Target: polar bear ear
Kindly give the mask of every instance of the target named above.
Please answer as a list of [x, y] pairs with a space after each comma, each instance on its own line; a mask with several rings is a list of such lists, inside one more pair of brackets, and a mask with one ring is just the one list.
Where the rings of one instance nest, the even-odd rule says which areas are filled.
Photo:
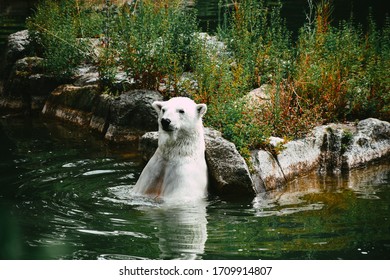
[[207, 105], [205, 104], [197, 104], [196, 108], [198, 113], [199, 117], [201, 117], [206, 113], [207, 109]]
[[163, 106], [164, 102], [162, 101], [156, 101], [152, 103], [153, 108], [158, 112], [156, 113], [160, 113], [160, 112]]

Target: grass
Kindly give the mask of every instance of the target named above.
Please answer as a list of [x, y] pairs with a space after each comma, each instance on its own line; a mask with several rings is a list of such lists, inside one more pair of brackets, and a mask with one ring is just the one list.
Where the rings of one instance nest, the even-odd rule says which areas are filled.
[[[233, 8], [224, 14], [224, 20], [216, 34], [219, 42], [211, 43], [200, 36], [196, 12], [185, 7], [182, 0], [138, 0], [124, 5], [108, 1], [55, 1], [42, 0], [37, 7], [35, 15], [28, 20], [28, 25], [45, 58], [47, 71], [71, 76], [77, 65], [92, 59], [99, 69], [100, 81], [103, 90], [116, 94], [113, 84], [118, 72], [124, 72], [132, 82], [120, 89], [143, 88], [159, 90], [166, 98], [182, 95], [190, 96], [198, 102], [208, 103], [208, 112], [205, 117], [205, 124], [220, 130], [226, 138], [234, 142], [243, 156], [249, 158], [251, 149], [269, 147], [267, 138], [272, 135], [288, 139], [300, 137], [316, 125], [334, 121], [353, 120], [357, 118], [374, 117], [390, 120], [390, 84], [388, 72], [390, 68], [390, 20], [380, 30], [372, 19], [366, 31], [352, 19], [335, 26], [331, 24], [332, 5], [325, 0], [316, 6], [309, 0], [310, 11], [297, 39], [293, 39], [280, 14], [281, 4], [269, 6], [263, 0], [219, 1]], [[245, 97], [248, 92], [267, 83], [266, 100], [249, 104]], [[98, 56], [94, 57], [90, 43], [93, 38], [99, 41]], [[183, 79], [184, 72], [189, 79]]]

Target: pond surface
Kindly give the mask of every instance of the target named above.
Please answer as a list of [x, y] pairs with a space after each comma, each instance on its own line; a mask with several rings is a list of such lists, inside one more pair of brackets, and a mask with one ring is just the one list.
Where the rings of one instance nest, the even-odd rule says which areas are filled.
[[390, 259], [390, 163], [386, 162], [351, 172], [348, 176], [320, 178], [316, 176], [308, 176], [296, 181], [283, 191], [266, 193], [255, 198], [245, 198], [229, 201], [213, 196], [201, 205], [184, 205], [168, 206], [144, 199], [131, 197], [130, 192], [143, 167], [135, 146], [121, 146], [109, 145], [99, 136], [80, 128], [42, 119], [30, 119], [2, 118], [0, 125], [0, 259], [171, 259], [175, 258], [216, 259]]

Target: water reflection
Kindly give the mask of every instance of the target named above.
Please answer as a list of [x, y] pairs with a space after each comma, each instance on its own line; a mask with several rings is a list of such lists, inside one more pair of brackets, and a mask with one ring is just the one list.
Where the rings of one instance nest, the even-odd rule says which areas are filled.
[[158, 241], [158, 247], [160, 251], [159, 258], [164, 259], [201, 259], [205, 249], [205, 245], [207, 238], [207, 225], [206, 212], [207, 202], [203, 201], [195, 203], [188, 203], [184, 204], [180, 203], [175, 204], [169, 203], [159, 203], [144, 197], [133, 197], [130, 186], [120, 186], [109, 189], [115, 198], [105, 198], [108, 200], [118, 203], [123, 203], [131, 206], [139, 211], [138, 215], [142, 215], [144, 221], [148, 223], [154, 230], [154, 235]]
[[[381, 192], [381, 186], [388, 184], [390, 163], [383, 163], [358, 169], [352, 170], [346, 174], [342, 174], [331, 176], [321, 176], [314, 173], [304, 177], [298, 178], [292, 182], [284, 189], [259, 194], [253, 201], [253, 206], [256, 211], [256, 216], [283, 215], [304, 211], [321, 210], [325, 204], [329, 207], [329, 204], [343, 203], [340, 199], [341, 196], [333, 195], [338, 194], [351, 192], [356, 198], [367, 199], [380, 199], [377, 192]], [[322, 197], [321, 201], [310, 203], [316, 194]]]
[[45, 124], [35, 120], [0, 119], [0, 233], [0, 258], [7, 259], [239, 259], [388, 259], [390, 251], [390, 163], [383, 163], [352, 171], [342, 176], [319, 177], [314, 174], [295, 180], [285, 189], [262, 194], [255, 198], [227, 201], [217, 197], [211, 197], [202, 205], [175, 205], [158, 203], [147, 198], [132, 196], [131, 191], [142, 169], [135, 147], [114, 148], [84, 130], [49, 122]]

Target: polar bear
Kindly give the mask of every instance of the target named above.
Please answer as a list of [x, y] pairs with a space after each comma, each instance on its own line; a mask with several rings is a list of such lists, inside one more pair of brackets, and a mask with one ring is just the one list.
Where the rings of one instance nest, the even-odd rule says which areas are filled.
[[134, 192], [139, 195], [147, 195], [156, 199], [166, 201], [191, 201], [203, 199], [207, 196], [208, 174], [205, 156], [205, 146], [202, 119], [207, 110], [206, 104], [197, 104], [191, 99], [184, 97], [176, 97], [166, 101], [156, 101], [152, 104], [158, 114], [159, 135], [158, 140], [158, 148], [143, 170], [134, 188]]

